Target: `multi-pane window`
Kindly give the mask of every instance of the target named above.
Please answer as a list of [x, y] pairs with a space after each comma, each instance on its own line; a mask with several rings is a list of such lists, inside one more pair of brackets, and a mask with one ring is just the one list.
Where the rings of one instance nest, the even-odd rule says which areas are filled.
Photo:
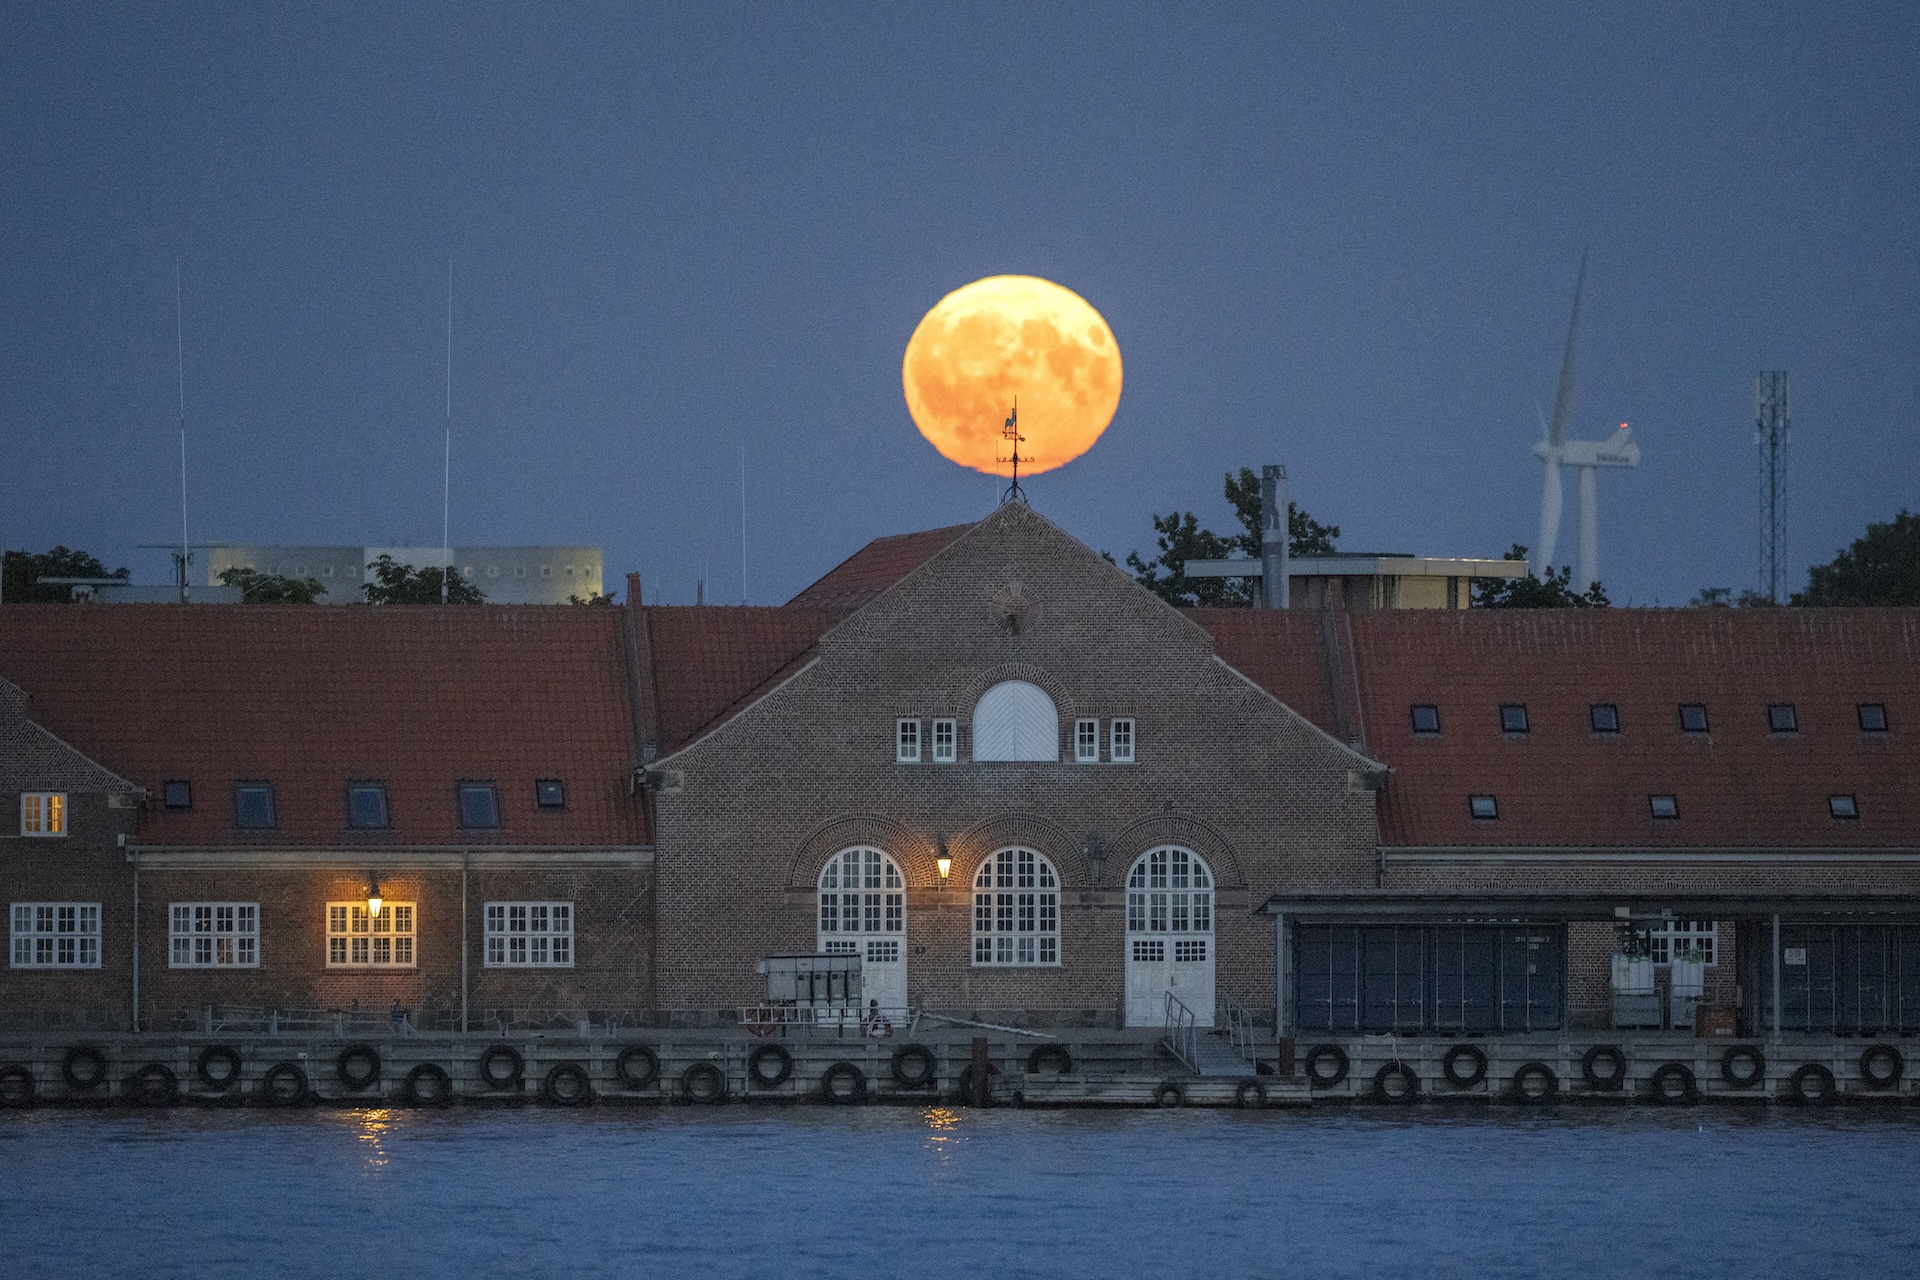
[[1500, 707], [1500, 720], [1502, 733], [1529, 733], [1529, 722], [1527, 709], [1524, 704], [1505, 704]]
[[1135, 759], [1135, 747], [1136, 743], [1135, 722], [1132, 718], [1116, 718], [1110, 724], [1110, 760], [1114, 763], [1132, 763]]
[[1432, 704], [1414, 704], [1409, 707], [1412, 731], [1417, 734], [1438, 734], [1440, 730], [1440, 721], [1437, 706]]
[[1698, 959], [1709, 965], [1717, 964], [1716, 951], [1717, 932], [1715, 922], [1710, 920], [1671, 920], [1652, 927], [1646, 932], [1650, 957], [1655, 964], [1670, 964], [1676, 959]]
[[935, 763], [954, 763], [957, 758], [957, 720], [949, 718], [943, 718], [932, 721], [932, 758]]
[[349, 823], [356, 828], [383, 828], [389, 825], [386, 787], [381, 783], [353, 783], [348, 789]]
[[170, 968], [258, 967], [258, 903], [172, 903], [170, 907]]
[[[851, 934], [898, 935], [904, 932], [904, 879], [892, 858], [877, 848], [863, 846], [847, 849], [829, 859], [819, 878], [819, 931], [823, 944], [830, 944]], [[841, 948], [823, 945], [823, 950], [831, 952]]]
[[415, 965], [415, 936], [416, 916], [414, 903], [386, 902], [377, 916], [370, 912], [366, 901], [327, 903], [327, 967], [411, 967]]
[[277, 824], [274, 792], [271, 783], [243, 783], [235, 787], [235, 805], [236, 825], [242, 829], [273, 829]]
[[61, 837], [67, 835], [67, 798], [64, 793], [50, 792], [27, 792], [21, 795], [20, 830], [21, 836], [38, 837]]
[[[1190, 851], [1176, 845], [1152, 849], [1133, 865], [1127, 884], [1127, 930], [1129, 934], [1210, 934], [1213, 928], [1211, 875], [1204, 862]], [[1176, 959], [1206, 958], [1203, 945], [1196, 954], [1191, 946], [1182, 955], [1180, 942], [1176, 942]]]
[[1099, 719], [1082, 718], [1075, 721], [1074, 757], [1077, 763], [1099, 762]]
[[1889, 725], [1885, 704], [1864, 703], [1857, 706], [1857, 715], [1860, 731], [1868, 733], [1884, 733], [1888, 731]]
[[1797, 713], [1794, 704], [1773, 704], [1768, 707], [1768, 720], [1770, 731], [1776, 733], [1788, 733], [1797, 731]]
[[901, 718], [897, 720], [896, 759], [898, 763], [918, 763], [921, 758], [921, 725], [918, 719]]
[[1620, 722], [1617, 704], [1592, 704], [1590, 708], [1590, 725], [1593, 732], [1611, 734], [1620, 732]]
[[1703, 704], [1681, 704], [1678, 709], [1682, 731], [1688, 733], [1707, 733], [1709, 729], [1708, 708]]
[[476, 829], [498, 828], [500, 824], [500, 815], [496, 787], [491, 783], [461, 783], [458, 789], [458, 802], [460, 823], [463, 828]]
[[573, 941], [573, 904], [569, 902], [493, 902], [485, 904], [485, 966], [490, 967], [570, 967], [574, 964]]
[[98, 903], [13, 903], [11, 913], [11, 963], [13, 968], [100, 968], [100, 907]]
[[1059, 883], [1048, 859], [1028, 848], [1009, 848], [998, 851], [982, 862], [974, 885], [974, 963], [978, 965], [1054, 965], [1059, 963]]

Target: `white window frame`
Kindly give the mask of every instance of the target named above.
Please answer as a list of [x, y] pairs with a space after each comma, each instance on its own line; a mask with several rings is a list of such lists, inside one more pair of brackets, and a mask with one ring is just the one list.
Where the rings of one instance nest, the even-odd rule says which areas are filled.
[[1704, 952], [1704, 962], [1709, 967], [1717, 966], [1720, 950], [1717, 943], [1717, 922], [1710, 920], [1685, 920], [1675, 918], [1650, 927], [1645, 931], [1649, 947], [1648, 954], [1655, 964], [1671, 964], [1675, 951], [1697, 947]]
[[1058, 967], [1061, 963], [1060, 910], [1060, 879], [1050, 860], [1037, 851], [1019, 845], [993, 851], [982, 861], [974, 879], [972, 964], [977, 967]]
[[[417, 903], [386, 901], [378, 918], [370, 916], [366, 899], [326, 903], [326, 967], [360, 969], [409, 969], [417, 967]], [[355, 942], [364, 942], [366, 946], [354, 946]], [[384, 940], [387, 944], [383, 949], [379, 944]]]
[[1217, 886], [1208, 863], [1191, 849], [1176, 845], [1157, 846], [1137, 859], [1128, 874], [1126, 930], [1129, 937], [1167, 937], [1177, 935], [1188, 940], [1213, 936]]
[[921, 759], [921, 724], [919, 718], [899, 718], [896, 722], [896, 762], [904, 764], [918, 764]]
[[20, 800], [20, 835], [29, 838], [63, 838], [68, 834], [69, 810], [67, 792], [22, 792]]
[[957, 720], [952, 718], [936, 718], [932, 723], [932, 759], [934, 763], [953, 763], [957, 761]]
[[242, 902], [186, 902], [169, 904], [169, 968], [257, 968], [259, 964], [259, 904]]
[[17, 969], [100, 969], [100, 904], [79, 902], [14, 902], [9, 913], [11, 927], [10, 950], [11, 967]]
[[573, 901], [498, 901], [483, 904], [484, 935], [483, 968], [572, 968], [575, 963], [574, 929], [575, 913]]
[[1093, 718], [1080, 718], [1075, 721], [1074, 746], [1074, 758], [1077, 763], [1098, 763], [1100, 756], [1100, 720]]
[[829, 954], [858, 953], [862, 942], [870, 938], [904, 939], [905, 891], [904, 877], [892, 855], [876, 847], [861, 845], [839, 850], [824, 865], [817, 881], [816, 927], [822, 951]]
[[1110, 762], [1117, 764], [1130, 764], [1136, 762], [1137, 731], [1135, 718], [1121, 717], [1111, 720], [1109, 729], [1110, 749]]

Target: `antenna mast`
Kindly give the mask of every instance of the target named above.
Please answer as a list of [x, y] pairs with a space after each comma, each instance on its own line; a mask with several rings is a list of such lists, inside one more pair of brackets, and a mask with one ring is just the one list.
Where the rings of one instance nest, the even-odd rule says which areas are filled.
[[452, 567], [449, 542], [450, 514], [450, 458], [451, 416], [450, 412], [453, 281], [453, 263], [450, 256], [448, 266], [445, 429], [443, 453], [443, 525], [442, 588], [442, 605], [448, 604], [450, 588], [449, 580]]
[[1788, 376], [1784, 369], [1758, 373], [1755, 383], [1755, 441], [1759, 452], [1760, 488], [1759, 552], [1761, 589], [1771, 603], [1780, 603], [1785, 587], [1785, 570], [1782, 560], [1786, 537], [1784, 454], [1790, 438], [1790, 406]]
[[1025, 438], [1019, 434], [1017, 419], [1017, 395], [1015, 396], [1013, 408], [1003, 427], [1002, 438], [1011, 442], [1011, 460], [1012, 465], [1011, 482], [1002, 496], [1002, 502], [1013, 500], [1026, 501], [1026, 496], [1018, 481], [1018, 468], [1020, 460], [1018, 452], [1018, 444]]
[[182, 532], [178, 562], [180, 601], [184, 604], [189, 602], [190, 589], [188, 568], [190, 561], [187, 520], [187, 461], [184, 410], [184, 359], [183, 316], [180, 256], [176, 254], [176, 340], [180, 459]]
[[747, 482], [745, 445], [743, 440], [740, 449], [741, 509], [741, 604], [746, 606], [747, 600]]

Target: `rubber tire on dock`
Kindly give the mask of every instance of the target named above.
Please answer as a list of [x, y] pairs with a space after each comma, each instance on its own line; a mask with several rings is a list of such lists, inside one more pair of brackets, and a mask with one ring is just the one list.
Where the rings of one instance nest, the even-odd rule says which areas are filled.
[[[937, 1062], [932, 1051], [919, 1044], [905, 1044], [896, 1049], [890, 1060], [890, 1073], [897, 1084], [904, 1088], [916, 1089], [934, 1085], [937, 1072]], [[915, 1064], [912, 1070], [908, 1069], [908, 1062]]]
[[1268, 1096], [1266, 1084], [1258, 1079], [1248, 1079], [1240, 1082], [1236, 1088], [1235, 1105], [1242, 1108], [1257, 1108], [1266, 1106]]
[[[762, 1044], [751, 1051], [746, 1062], [750, 1084], [763, 1088], [775, 1088], [785, 1083], [791, 1076], [794, 1065], [792, 1055], [784, 1046], [777, 1044]], [[776, 1064], [771, 1072], [763, 1070], [763, 1065], [771, 1059]]]
[[[1616, 1092], [1622, 1089], [1626, 1080], [1628, 1064], [1626, 1056], [1619, 1046], [1602, 1044], [1591, 1046], [1581, 1059], [1581, 1075], [1586, 1084], [1595, 1091]], [[1603, 1074], [1597, 1067], [1603, 1061], [1612, 1063], [1613, 1069]]]
[[725, 1077], [717, 1066], [709, 1061], [694, 1062], [682, 1074], [680, 1082], [683, 1098], [688, 1102], [717, 1105], [727, 1101], [727, 1090]]
[[[232, 1047], [225, 1045], [211, 1045], [203, 1049], [196, 1059], [195, 1070], [196, 1076], [204, 1086], [210, 1089], [223, 1092], [232, 1088], [240, 1082], [242, 1070], [242, 1056]], [[223, 1066], [225, 1071], [215, 1071], [216, 1064]]]
[[[822, 1098], [829, 1103], [847, 1105], [863, 1102], [867, 1095], [867, 1078], [858, 1066], [850, 1062], [841, 1061], [831, 1065], [822, 1073], [820, 1084]], [[842, 1093], [835, 1082], [846, 1080], [846, 1091]]]
[[[1309, 1048], [1304, 1058], [1304, 1065], [1310, 1084], [1325, 1087], [1334, 1087], [1345, 1081], [1349, 1075], [1350, 1064], [1347, 1054], [1339, 1045], [1323, 1044]], [[1323, 1061], [1331, 1061], [1333, 1068], [1330, 1072], [1322, 1072], [1318, 1065]]]
[[404, 1079], [401, 1092], [402, 1100], [409, 1106], [446, 1106], [454, 1101], [454, 1092], [451, 1077], [447, 1071], [434, 1063], [420, 1063], [412, 1068]]
[[[1457, 1088], [1471, 1088], [1481, 1083], [1487, 1077], [1488, 1061], [1484, 1051], [1477, 1046], [1469, 1044], [1456, 1044], [1447, 1049], [1442, 1059], [1442, 1071], [1448, 1082]], [[1473, 1064], [1471, 1072], [1463, 1074], [1457, 1071], [1457, 1065], [1461, 1058], [1470, 1058]]]
[[[1858, 1063], [1859, 1077], [1871, 1090], [1882, 1091], [1892, 1089], [1899, 1083], [1904, 1073], [1905, 1063], [1903, 1055], [1893, 1046], [1885, 1043], [1870, 1046], [1862, 1052]], [[1884, 1069], [1876, 1070], [1876, 1064], [1885, 1064]]]
[[93, 1046], [77, 1046], [69, 1049], [63, 1058], [61, 1068], [62, 1077], [69, 1087], [77, 1091], [89, 1091], [98, 1087], [106, 1081], [107, 1065], [103, 1052]]
[[1179, 1108], [1185, 1105], [1186, 1097], [1184, 1088], [1178, 1083], [1169, 1081], [1161, 1084], [1154, 1093], [1154, 1101], [1156, 1106], [1167, 1109]]
[[287, 1107], [298, 1106], [307, 1101], [310, 1093], [310, 1083], [305, 1070], [296, 1063], [284, 1061], [272, 1066], [264, 1073], [257, 1096], [268, 1105]]
[[[1375, 1101], [1383, 1104], [1396, 1105], [1409, 1104], [1417, 1100], [1420, 1094], [1420, 1079], [1409, 1064], [1396, 1059], [1383, 1064], [1374, 1076], [1372, 1094]], [[1393, 1079], [1403, 1082], [1398, 1093], [1390, 1083]]]
[[549, 1103], [560, 1106], [581, 1106], [592, 1099], [592, 1091], [590, 1078], [586, 1068], [575, 1062], [562, 1062], [551, 1068], [544, 1077], [541, 1087], [542, 1097]]
[[659, 1078], [660, 1068], [658, 1057], [649, 1045], [633, 1044], [622, 1049], [615, 1062], [615, 1074], [624, 1086], [632, 1090], [643, 1090], [655, 1084]]
[[1697, 1083], [1693, 1072], [1689, 1066], [1680, 1062], [1668, 1062], [1656, 1069], [1648, 1079], [1648, 1101], [1660, 1105], [1691, 1106], [1698, 1101]]
[[[1808, 1063], [1795, 1070], [1789, 1078], [1789, 1099], [1799, 1105], [1825, 1105], [1836, 1101], [1839, 1096], [1837, 1084], [1831, 1071], [1821, 1064]], [[1815, 1085], [1814, 1089], [1808, 1090], [1809, 1082]]]
[[[523, 1083], [525, 1066], [522, 1054], [511, 1045], [500, 1042], [485, 1049], [478, 1060], [478, 1070], [481, 1082], [486, 1089], [496, 1091], [518, 1089]], [[505, 1071], [498, 1069], [504, 1064]]]
[[161, 1063], [150, 1062], [137, 1069], [128, 1079], [126, 1089], [128, 1100], [138, 1105], [150, 1107], [172, 1106], [179, 1099], [179, 1086], [177, 1077], [172, 1069]]
[[1050, 1061], [1056, 1064], [1056, 1069], [1059, 1074], [1070, 1074], [1073, 1069], [1073, 1061], [1071, 1053], [1065, 1046], [1058, 1044], [1043, 1044], [1036, 1047], [1029, 1053], [1026, 1064], [1026, 1072], [1031, 1075], [1040, 1073], [1044, 1064]]
[[[972, 1095], [971, 1087], [973, 1076], [972, 1066], [970, 1064], [962, 1070], [957, 1078], [955, 1098], [962, 1103], [970, 1103]], [[987, 1070], [988, 1078], [986, 1092], [987, 1105], [994, 1105], [993, 1090], [993, 1079], [1001, 1074], [998, 1067], [989, 1062]]]
[[[1735, 1045], [1728, 1047], [1722, 1055], [1719, 1068], [1722, 1079], [1730, 1088], [1747, 1089], [1758, 1086], [1765, 1078], [1766, 1058], [1758, 1047], [1749, 1045]], [[1750, 1069], [1742, 1071], [1737, 1065], [1742, 1062], [1750, 1064]]]
[[351, 1091], [364, 1090], [380, 1081], [382, 1063], [379, 1053], [368, 1044], [354, 1044], [342, 1049], [335, 1059], [336, 1078], [343, 1087]]
[[[1530, 1105], [1541, 1105], [1555, 1102], [1559, 1093], [1559, 1083], [1556, 1073], [1545, 1063], [1536, 1061], [1524, 1064], [1515, 1071], [1511, 1079], [1511, 1092], [1515, 1101]], [[1537, 1082], [1536, 1087], [1529, 1089], [1528, 1080]]]
[[34, 1104], [36, 1093], [36, 1083], [31, 1069], [20, 1063], [0, 1064], [0, 1108], [25, 1108]]

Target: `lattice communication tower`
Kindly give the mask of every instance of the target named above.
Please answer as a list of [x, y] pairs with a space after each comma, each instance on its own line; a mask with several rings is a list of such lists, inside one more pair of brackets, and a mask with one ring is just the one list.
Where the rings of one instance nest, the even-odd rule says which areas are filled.
[[1755, 440], [1759, 457], [1759, 553], [1761, 590], [1770, 601], [1778, 604], [1785, 593], [1785, 567], [1782, 560], [1786, 541], [1785, 453], [1790, 439], [1790, 406], [1788, 376], [1784, 369], [1758, 373], [1755, 384]]

